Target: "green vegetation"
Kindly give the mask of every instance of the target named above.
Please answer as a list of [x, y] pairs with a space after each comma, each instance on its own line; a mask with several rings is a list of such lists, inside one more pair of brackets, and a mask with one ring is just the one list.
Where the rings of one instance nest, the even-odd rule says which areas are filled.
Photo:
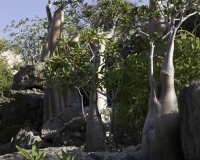
[[0, 72], [0, 95], [4, 92], [8, 91], [11, 87], [13, 82], [13, 76], [12, 71], [9, 67], [9, 66], [7, 62], [4, 58], [0, 57], [0, 65], [1, 63]]
[[16, 145], [16, 147], [21, 153], [22, 154], [28, 159], [26, 160], [41, 160], [43, 158], [45, 151], [41, 153], [39, 153], [39, 142], [37, 141], [36, 140], [32, 146], [32, 154], [29, 154], [29, 152], [23, 148], [20, 148], [20, 147]]
[[[114, 124], [117, 130], [122, 126], [128, 128], [132, 135], [132, 144], [138, 144], [141, 140], [141, 134], [148, 107], [148, 102], [150, 90], [148, 69], [149, 47], [149, 40], [139, 33], [138, 30], [145, 30], [147, 19], [149, 13], [146, 6], [137, 7], [133, 4], [129, 4], [124, 1], [111, 1], [100, 1], [94, 5], [84, 4], [77, 13], [75, 7], [65, 15], [66, 20], [65, 25], [66, 37], [61, 37], [59, 46], [52, 57], [46, 62], [46, 67], [45, 74], [54, 78], [59, 78], [63, 83], [63, 90], [68, 89], [75, 90], [76, 87], [84, 89], [88, 92], [104, 85], [108, 90], [109, 103], [114, 103], [114, 108], [115, 112], [114, 119]], [[198, 78], [200, 74], [200, 39], [194, 36], [193, 34], [186, 31], [179, 31], [175, 41], [174, 63], [175, 67], [175, 81], [176, 93], [178, 94], [184, 85], [188, 83], [192, 80]], [[45, 43], [47, 24], [46, 19], [36, 18], [31, 26], [25, 25], [29, 20], [27, 19], [18, 23], [13, 22], [5, 30], [12, 28], [22, 28], [27, 37], [21, 38], [21, 32], [11, 33], [11, 35], [14, 39], [12, 45], [16, 46], [20, 44], [22, 49], [20, 51], [24, 56], [26, 63], [34, 63], [39, 61], [40, 48]], [[102, 79], [97, 79], [97, 68], [90, 59], [95, 47], [103, 41], [105, 42], [107, 47], [104, 55], [105, 63], [100, 73], [104, 75]], [[0, 94], [9, 89], [12, 83], [12, 77], [11, 72], [7, 70], [7, 64], [0, 58], [1, 69], [0, 67]], [[100, 33], [102, 29], [106, 30], [106, 25], [110, 25], [110, 20], [114, 17], [111, 17], [120, 11], [124, 13], [119, 16], [119, 20], [116, 29], [116, 37], [107, 41]], [[155, 76], [157, 80], [159, 76], [164, 57], [166, 42], [156, 46], [156, 51], [154, 59], [154, 64]], [[80, 38], [79, 42], [71, 42], [71, 37], [77, 30], [80, 34]], [[1, 47], [6, 41], [0, 40], [0, 51], [7, 47]], [[35, 49], [34, 54], [31, 50], [29, 42]], [[115, 93], [116, 97], [112, 98], [112, 93]], [[95, 84], [90, 80], [95, 79]], [[107, 13], [112, 11], [112, 15]], [[111, 114], [106, 111], [106, 114]], [[13, 130], [17, 129], [14, 126]]]
[[62, 157], [60, 157], [60, 156], [56, 154], [56, 155], [58, 159], [59, 160], [74, 160], [74, 155], [68, 152], [69, 151], [65, 152], [62, 150]]

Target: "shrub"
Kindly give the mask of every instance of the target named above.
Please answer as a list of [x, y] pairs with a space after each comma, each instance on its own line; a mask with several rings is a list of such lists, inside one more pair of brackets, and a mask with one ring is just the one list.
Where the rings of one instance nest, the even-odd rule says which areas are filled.
[[13, 76], [12, 71], [9, 67], [8, 63], [7, 62], [4, 58], [0, 57], [0, 65], [1, 63], [0, 72], [0, 95], [4, 92], [8, 91], [11, 87], [13, 82]]

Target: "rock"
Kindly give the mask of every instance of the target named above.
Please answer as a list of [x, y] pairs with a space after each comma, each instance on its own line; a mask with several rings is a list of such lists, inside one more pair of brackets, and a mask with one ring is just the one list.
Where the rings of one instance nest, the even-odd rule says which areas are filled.
[[137, 152], [130, 154], [132, 153], [116, 152], [96, 152], [88, 154], [94, 159], [97, 160], [141, 160], [141, 155], [140, 151], [137, 151]]
[[58, 116], [51, 120], [46, 122], [42, 127], [41, 133], [41, 137], [49, 142], [52, 142], [55, 137], [56, 136], [60, 134], [63, 127], [65, 123], [69, 123], [69, 121], [70, 121], [74, 118], [80, 117], [80, 114], [79, 114], [77, 109], [75, 107], [71, 107], [66, 109], [65, 110], [58, 115]]
[[3, 155], [9, 153], [11, 146], [11, 142], [10, 142], [6, 144], [1, 146], [0, 149], [0, 155]]
[[179, 111], [180, 117], [180, 134], [182, 149], [184, 156], [186, 160], [199, 160], [200, 154], [200, 104], [200, 80], [196, 80], [196, 81], [191, 82], [191, 84], [187, 86], [184, 87], [180, 93], [178, 100]]
[[[67, 152], [68, 152], [74, 155], [74, 160], [95, 160], [90, 156], [89, 155], [89, 154], [80, 150], [76, 147], [57, 147], [55, 148], [50, 148], [46, 149], [43, 159], [44, 160], [56, 160], [58, 159], [56, 155], [56, 154], [60, 156], [61, 158], [62, 156], [62, 151]], [[8, 154], [1, 156], [0, 155], [0, 160], [26, 160], [26, 159], [21, 153], [17, 152], [16, 152], [12, 154]], [[44, 149], [40, 149], [39, 151], [40, 153], [44, 151]], [[30, 153], [31, 153], [30, 149], [29, 152]]]
[[32, 148], [32, 144], [36, 141], [41, 141], [41, 139], [39, 135], [39, 132], [34, 131], [29, 128], [24, 128], [23, 130], [22, 128], [14, 138], [12, 138], [11, 143], [11, 148], [9, 149], [9, 153], [15, 152], [17, 151], [16, 146], [17, 145], [22, 148], [30, 149]]
[[49, 142], [52, 142], [55, 136], [60, 133], [61, 130], [63, 126], [63, 122], [61, 120], [57, 119], [56, 118], [53, 122], [47, 121], [42, 127], [41, 134], [41, 138], [42, 138]]
[[9, 103], [5, 103], [0, 106], [1, 128], [4, 130], [9, 127], [15, 125], [23, 125], [25, 121], [29, 120], [31, 124], [34, 128], [35, 130], [39, 130], [41, 127], [43, 123], [42, 118], [43, 120], [43, 93], [37, 93], [30, 91], [32, 90], [26, 91], [27, 90], [20, 91], [16, 91], [12, 90], [8, 98], [10, 98], [11, 99]]
[[38, 80], [43, 79], [43, 75], [42, 72], [41, 72], [44, 67], [44, 62], [40, 63], [36, 63], [35, 65], [27, 65], [19, 68], [21, 69], [14, 75], [14, 80], [12, 89], [13, 88], [15, 90], [22, 90], [27, 89], [38, 88], [44, 90], [44, 82], [41, 82]]
[[30, 99], [29, 95], [20, 93], [12, 94], [11, 94], [9, 98], [11, 98], [10, 103], [6, 103], [2, 104], [1, 109], [1, 128], [4, 130], [11, 126], [16, 125], [21, 125], [25, 122], [27, 113], [28, 113], [28, 108]]
[[124, 152], [127, 153], [132, 153], [138, 151], [138, 148], [135, 146], [130, 146], [126, 148], [125, 148]]
[[30, 121], [30, 122], [34, 129], [38, 131], [40, 130], [42, 125], [43, 125], [43, 102], [44, 104], [43, 94], [36, 94], [33, 96], [31, 96], [29, 103], [28, 112], [26, 118], [26, 120]]
[[[116, 152], [98, 152], [90, 153], [84, 152], [79, 149], [76, 147], [57, 147], [55, 148], [50, 148], [46, 149], [43, 159], [44, 160], [57, 160], [56, 154], [62, 157], [62, 151], [72, 153], [70, 154], [74, 155], [74, 160], [141, 160], [140, 153], [140, 151], [135, 152], [131, 154], [130, 153]], [[19, 152], [15, 152], [17, 153], [2, 155], [4, 156], [0, 156], [0, 160], [26, 160]], [[44, 149], [40, 149], [39, 151], [40, 153], [45, 150]], [[30, 153], [31, 153], [30, 149], [29, 152]]]
[[70, 122], [65, 124], [60, 133], [54, 138], [53, 142], [53, 146], [74, 146], [79, 147], [84, 144], [85, 140], [86, 125], [86, 121], [83, 117], [79, 117], [77, 118], [73, 118]]
[[68, 108], [67, 108], [59, 114], [56, 118], [60, 119], [60, 121], [61, 119], [63, 123], [67, 123], [74, 118], [80, 117], [79, 111], [74, 107], [70, 107]]

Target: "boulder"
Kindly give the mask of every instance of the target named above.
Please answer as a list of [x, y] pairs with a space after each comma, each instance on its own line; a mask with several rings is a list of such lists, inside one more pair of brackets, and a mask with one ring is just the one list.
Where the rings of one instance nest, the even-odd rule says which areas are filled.
[[49, 142], [52, 142], [55, 137], [56, 136], [60, 134], [62, 130], [64, 130], [65, 127], [63, 126], [67, 123], [68, 123], [74, 118], [80, 117], [79, 111], [74, 107], [71, 107], [66, 109], [62, 112], [56, 117], [55, 118], [48, 121], [42, 126], [41, 133], [41, 137], [45, 140]]
[[60, 133], [54, 138], [53, 142], [53, 146], [74, 146], [79, 147], [84, 144], [85, 140], [86, 124], [86, 120], [82, 117], [77, 117], [79, 118], [74, 118], [70, 121], [64, 125]]
[[21, 129], [16, 136], [12, 138], [11, 142], [6, 144], [6, 145], [0, 147], [1, 152], [4, 151], [4, 152], [0, 154], [11, 153], [12, 153], [17, 151], [16, 146], [17, 145], [22, 148], [30, 149], [32, 148], [32, 144], [36, 141], [41, 141], [41, 139], [39, 135], [39, 132], [34, 131], [29, 128], [23, 128], [25, 129]]
[[[138, 151], [140, 149], [136, 146], [130, 146], [126, 148], [125, 148], [124, 152], [126, 153], [130, 153], [133, 152], [131, 153]], [[139, 145], [138, 144], [138, 146], [139, 146]]]
[[178, 100], [179, 111], [180, 117], [180, 134], [182, 149], [186, 160], [199, 160], [200, 154], [200, 104], [200, 80], [196, 80], [192, 82], [191, 83], [191, 84], [184, 87], [180, 93]]
[[25, 121], [29, 120], [34, 129], [38, 130], [41, 128], [43, 121], [42, 123], [43, 105], [43, 93], [37, 93], [30, 90], [16, 91], [12, 90], [9, 95], [8, 98], [10, 98], [10, 102], [9, 103], [7, 102], [3, 104], [0, 107], [1, 127], [2, 130], [4, 130], [11, 126], [16, 125], [23, 125]]
[[63, 123], [67, 123], [74, 118], [80, 117], [80, 115], [79, 110], [78, 110], [74, 107], [71, 107], [67, 108], [60, 113], [57, 117], [50, 121], [53, 121], [55, 119], [60, 119]]
[[10, 103], [6, 103], [2, 104], [1, 109], [1, 128], [4, 130], [11, 126], [16, 125], [21, 125], [25, 122], [27, 113], [28, 113], [28, 108], [30, 99], [29, 95], [20, 93], [19, 92], [17, 93], [11, 94], [9, 98], [11, 98]]
[[39, 81], [44, 78], [43, 77], [42, 71], [44, 67], [45, 62], [40, 62], [42, 63], [37, 63], [34, 65], [28, 65], [20, 67], [20, 69], [14, 76], [14, 80], [12, 89], [15, 90], [22, 90], [27, 89], [38, 88], [44, 90], [44, 82]]
[[48, 121], [42, 126], [41, 135], [42, 138], [49, 142], [52, 142], [56, 135], [59, 134], [63, 126], [63, 122], [61, 120], [57, 119], [55, 119], [55, 120], [51, 122], [52, 121]]

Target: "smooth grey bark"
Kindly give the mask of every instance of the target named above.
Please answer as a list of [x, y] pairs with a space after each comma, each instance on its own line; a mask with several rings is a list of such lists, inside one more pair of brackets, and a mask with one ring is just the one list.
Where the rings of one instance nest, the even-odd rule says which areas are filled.
[[160, 86], [158, 86], [153, 74], [153, 58], [154, 46], [155, 45], [151, 44], [151, 48], [150, 63], [151, 64], [150, 79], [151, 93], [150, 93], [148, 114], [146, 118], [142, 135], [142, 152], [143, 160], [183, 160], [180, 143], [179, 130], [179, 120], [177, 98], [175, 93], [174, 84], [174, 68], [173, 63], [174, 41], [176, 33], [176, 29], [174, 29], [170, 35], [168, 43], [168, 48], [166, 54], [165, 61], [160, 73]]
[[[185, 3], [185, 6], [180, 10], [174, 13], [174, 18], [172, 15], [170, 19], [165, 19], [164, 21], [169, 31], [160, 39], [162, 40], [168, 36], [168, 43], [163, 66], [160, 73], [160, 84], [157, 83], [154, 77], [153, 68], [153, 57], [155, 45], [155, 42], [152, 41], [150, 45], [151, 47], [150, 51], [151, 51], [149, 60], [150, 62], [150, 74], [149, 78], [151, 90], [150, 94], [149, 103], [148, 114], [146, 118], [142, 135], [142, 160], [184, 160], [184, 158], [181, 149], [179, 133], [179, 119], [177, 99], [175, 92], [174, 83], [174, 67], [173, 62], [174, 46], [174, 42], [177, 30], [184, 21], [191, 16], [197, 13], [196, 11], [188, 15], [187, 14], [187, 9], [189, 9], [193, 3]], [[154, 32], [155, 27], [152, 27], [152, 31], [150, 31], [149, 35]], [[160, 7], [160, 8], [162, 12], [162, 5]], [[162, 28], [162, 26], [158, 26], [158, 28]], [[178, 20], [177, 17], [181, 17]], [[163, 23], [157, 23], [161, 25]]]
[[[50, 87], [48, 80], [51, 80], [51, 76], [47, 78], [45, 93], [44, 96], [44, 100], [43, 119], [43, 123], [53, 118], [66, 108], [68, 107], [68, 91], [67, 91], [63, 93], [60, 84], [56, 81], [58, 80], [54, 80], [54, 85]], [[41, 56], [42, 60], [45, 60], [47, 56], [52, 56], [55, 49], [58, 44], [58, 40], [56, 39], [60, 38], [63, 32], [64, 13], [63, 10], [64, 6], [62, 4], [55, 12], [52, 19], [50, 9], [52, 1], [50, 0], [48, 5], [46, 7], [47, 15], [49, 23], [50, 29], [48, 33], [47, 42], [43, 47], [43, 52], [42, 50]]]
[[107, 150], [107, 146], [104, 145], [107, 145], [105, 139], [106, 141], [105, 133], [104, 131], [102, 122], [101, 117], [98, 110], [97, 103], [97, 94], [95, 91], [91, 91], [90, 94], [89, 110], [87, 118], [86, 135], [86, 151], [91, 152], [99, 151], [103, 151]]
[[[106, 88], [102, 85], [101, 87], [97, 87], [96, 90], [98, 91], [91, 91], [90, 94], [90, 99], [88, 116], [87, 120], [86, 137], [86, 147], [87, 151], [93, 152], [95, 151], [99, 151], [98, 149], [106, 151], [110, 150], [109, 149], [107, 144], [107, 140], [105, 131], [103, 123], [107, 123], [108, 124], [110, 123], [110, 119], [107, 119], [103, 112], [107, 107], [108, 106], [107, 102], [106, 91], [107, 93]], [[98, 72], [100, 72], [102, 69], [103, 65], [105, 65], [105, 63], [103, 55], [105, 51], [106, 45], [104, 41], [102, 43], [98, 45], [97, 49], [94, 56], [94, 62], [98, 67]], [[109, 39], [113, 37], [116, 21], [112, 27], [109, 31], [105, 36], [104, 38]], [[98, 74], [98, 77], [100, 80], [103, 76], [103, 74], [99, 73]], [[93, 129], [94, 125], [95, 125], [99, 128], [97, 129]], [[98, 57], [98, 62], [95, 61], [96, 57]], [[95, 143], [95, 147], [89, 147], [94, 145]], [[95, 82], [96, 81], [92, 82], [95, 83]]]

